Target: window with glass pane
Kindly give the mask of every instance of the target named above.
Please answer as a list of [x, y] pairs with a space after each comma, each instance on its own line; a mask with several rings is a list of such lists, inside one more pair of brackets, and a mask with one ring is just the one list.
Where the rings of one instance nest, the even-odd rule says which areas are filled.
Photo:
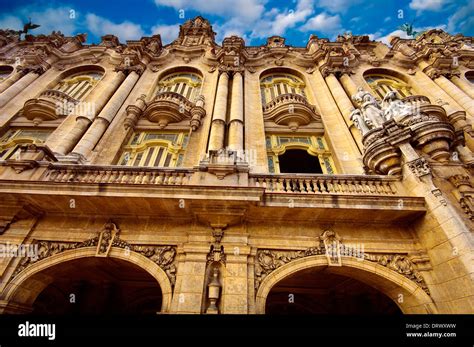
[[295, 76], [288, 74], [284, 74], [280, 73], [278, 74], [272, 74], [265, 76], [261, 79], [260, 84], [262, 103], [265, 104], [269, 102], [279, 96], [279, 95], [292, 93], [293, 94], [298, 94], [306, 97], [304, 90], [305, 86], [304, 82], [300, 79]]
[[373, 91], [379, 99], [383, 100], [386, 94], [391, 91], [395, 91], [399, 98], [404, 98], [413, 94], [410, 86], [401, 80], [391, 76], [383, 75], [366, 75], [365, 79]]
[[192, 102], [195, 102], [196, 98], [199, 96], [202, 83], [202, 79], [197, 74], [191, 73], [177, 73], [167, 76], [158, 83], [157, 94], [160, 93], [170, 91], [177, 93], [183, 96]]
[[92, 71], [90, 72], [83, 72], [74, 74], [62, 80], [54, 89], [58, 90], [77, 100], [82, 100], [94, 87], [99, 81], [102, 77], [103, 73], [96, 71]]

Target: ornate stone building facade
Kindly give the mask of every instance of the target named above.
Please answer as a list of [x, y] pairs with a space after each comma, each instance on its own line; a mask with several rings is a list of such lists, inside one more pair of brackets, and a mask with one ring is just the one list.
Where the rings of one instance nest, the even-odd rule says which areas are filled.
[[273, 36], [262, 46], [247, 46], [241, 37], [226, 37], [220, 46], [208, 21], [199, 16], [182, 25], [177, 40], [163, 46], [159, 35], [121, 44], [114, 35], [105, 35], [99, 45], [86, 45], [84, 34], [68, 38], [59, 33], [19, 38], [15, 32], [0, 30], [0, 251], [0, 311], [7, 313], [134, 312], [145, 313], [349, 313], [353, 312], [412, 313], [474, 313], [473, 252], [474, 188], [474, 38], [431, 30], [414, 39], [393, 38], [389, 47], [363, 36], [339, 36], [335, 42], [312, 36], [305, 47], [288, 47], [283, 37]]

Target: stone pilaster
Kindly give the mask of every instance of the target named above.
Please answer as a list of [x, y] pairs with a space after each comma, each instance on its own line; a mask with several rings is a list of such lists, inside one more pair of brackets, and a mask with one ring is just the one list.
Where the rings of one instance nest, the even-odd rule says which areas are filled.
[[222, 149], [224, 147], [224, 143], [226, 123], [227, 104], [228, 92], [228, 87], [229, 77], [227, 72], [222, 72], [219, 77], [218, 85], [215, 102], [210, 133], [208, 149], [209, 151]]
[[87, 97], [83, 102], [86, 104], [88, 103], [92, 103], [94, 112], [93, 114], [75, 115], [64, 121], [53, 133], [48, 139], [46, 143], [54, 153], [67, 154], [73, 149], [84, 134], [89, 126], [97, 115], [103, 108], [107, 102], [117, 90], [125, 78], [125, 74], [121, 71], [114, 73], [111, 78], [106, 78], [98, 83], [99, 84]]
[[436, 78], [433, 81], [449, 95], [460, 105], [465, 109], [466, 113], [472, 117], [474, 117], [474, 100], [473, 100], [457, 86], [444, 76], [440, 76]]
[[18, 80], [24, 76], [24, 75], [23, 71], [14, 71], [16, 72], [12, 72], [11, 76], [10, 76], [0, 84], [0, 93], [4, 92], [7, 89], [12, 85], [18, 81]]
[[233, 77], [232, 92], [230, 115], [228, 146], [231, 150], [243, 150], [243, 123], [244, 119], [243, 102], [243, 78], [241, 72], [235, 72]]
[[102, 110], [74, 149], [72, 153], [85, 157], [90, 153], [98, 142], [113, 119], [138, 80], [140, 76], [136, 71], [131, 71], [125, 80], [117, 91]]
[[452, 76], [450, 80], [454, 84], [458, 87], [471, 98], [474, 99], [474, 85], [468, 82], [462, 78], [457, 76]]
[[0, 109], [4, 106], [17, 95], [29, 86], [30, 86], [32, 82], [36, 80], [40, 75], [39, 71], [31, 71], [18, 80], [12, 85], [4, 92], [0, 96]]

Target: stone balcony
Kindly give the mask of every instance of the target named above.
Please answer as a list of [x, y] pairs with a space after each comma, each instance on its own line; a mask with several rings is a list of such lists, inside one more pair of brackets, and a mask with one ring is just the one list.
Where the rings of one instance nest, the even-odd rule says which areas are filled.
[[170, 123], [176, 123], [188, 118], [191, 118], [191, 109], [196, 105], [180, 94], [168, 91], [164, 92], [158, 93], [152, 101], [148, 103], [143, 113], [146, 118], [153, 123], [157, 123], [162, 128], [166, 127]]
[[71, 97], [67, 94], [58, 90], [49, 89], [42, 92], [37, 98], [28, 100], [25, 103], [23, 109], [23, 115], [28, 119], [33, 121], [36, 126], [43, 121], [48, 121], [55, 120], [70, 113], [79, 102], [79, 101]]
[[[357, 222], [369, 218], [375, 223], [407, 223], [424, 214], [426, 210], [423, 197], [410, 196], [405, 191], [400, 177], [370, 175], [329, 175], [232, 173], [217, 184], [210, 178], [213, 174], [195, 169], [78, 165], [53, 162], [41, 162], [32, 170], [27, 170], [13, 175], [9, 163], [4, 162], [0, 168], [0, 198], [30, 204], [46, 213], [109, 215], [158, 215], [168, 218], [201, 219], [208, 223], [231, 223], [244, 217], [251, 221], [290, 220], [309, 222]], [[74, 211], [69, 207], [72, 198], [75, 203]]]
[[320, 121], [321, 119], [316, 110], [316, 107], [309, 103], [304, 96], [298, 94], [289, 93], [278, 96], [263, 106], [264, 121], [273, 121], [275, 124], [288, 126], [292, 131], [296, 131], [301, 126], [307, 125], [313, 121]]

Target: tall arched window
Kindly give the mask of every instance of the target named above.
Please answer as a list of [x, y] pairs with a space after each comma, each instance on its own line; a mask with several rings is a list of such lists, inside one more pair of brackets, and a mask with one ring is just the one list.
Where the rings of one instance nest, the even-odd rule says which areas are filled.
[[264, 105], [266, 104], [280, 95], [285, 94], [297, 94], [306, 97], [305, 90], [305, 85], [303, 81], [299, 78], [293, 75], [282, 73], [275, 73], [273, 74], [266, 75], [261, 78], [260, 83], [262, 103]]
[[395, 77], [386, 75], [378, 74], [369, 74], [365, 76], [366, 83], [367, 82], [375, 94], [382, 100], [389, 91], [395, 91], [400, 98], [404, 98], [413, 94], [410, 86], [403, 81]]
[[4, 135], [0, 137], [0, 160], [5, 160], [14, 157], [16, 150], [20, 144], [31, 143], [44, 143], [53, 130], [51, 129], [28, 129], [10, 128]]
[[10, 66], [0, 66], [0, 84], [3, 80], [7, 79], [13, 70], [14, 69]]
[[202, 80], [200, 76], [194, 73], [188, 72], [174, 73], [163, 78], [158, 84], [157, 91], [156, 93], [169, 92], [174, 92], [179, 94], [183, 96], [192, 102], [195, 102], [195, 99], [199, 96], [202, 84]]
[[90, 92], [103, 76], [103, 73], [99, 71], [91, 71], [87, 72], [81, 72], [68, 76], [59, 82], [53, 89], [58, 90], [77, 100], [82, 100]]
[[270, 173], [312, 173], [335, 174], [336, 172], [331, 153], [323, 136], [305, 135], [303, 134], [299, 135], [271, 134], [267, 134], [266, 139], [268, 166]]
[[123, 149], [123, 152], [119, 161], [119, 165], [128, 166], [155, 167], [178, 167], [182, 165], [184, 154], [188, 141], [188, 134], [183, 132], [170, 133], [161, 132], [147, 131], [134, 133], [129, 142]]

